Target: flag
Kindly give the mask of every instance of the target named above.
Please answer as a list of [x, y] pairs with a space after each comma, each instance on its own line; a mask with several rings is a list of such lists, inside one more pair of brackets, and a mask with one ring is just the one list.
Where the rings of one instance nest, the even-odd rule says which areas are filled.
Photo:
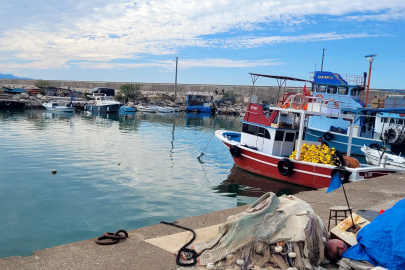
[[337, 172], [336, 174], [332, 176], [330, 184], [328, 189], [326, 193], [328, 193], [337, 189], [341, 187], [341, 181], [340, 172]]
[[306, 88], [306, 83], [303, 88], [304, 95], [307, 96], [308, 94]]

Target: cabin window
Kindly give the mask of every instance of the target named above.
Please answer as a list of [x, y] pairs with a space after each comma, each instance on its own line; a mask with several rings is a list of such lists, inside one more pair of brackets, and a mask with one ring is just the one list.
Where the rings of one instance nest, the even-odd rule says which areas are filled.
[[324, 93], [326, 92], [326, 86], [324, 85], [317, 85], [317, 92]]
[[294, 141], [295, 133], [288, 133], [287, 131], [285, 139], [286, 142], [292, 142]]
[[284, 131], [276, 131], [275, 140], [276, 141], [283, 141], [284, 135]]
[[336, 94], [337, 92], [337, 87], [335, 86], [328, 86], [327, 91], [327, 93], [332, 94]]
[[359, 96], [360, 94], [360, 88], [356, 87], [357, 88], [353, 88], [350, 92], [350, 95], [353, 96]]
[[343, 87], [339, 86], [338, 91], [339, 95], [347, 95], [348, 93], [348, 88], [347, 87]]
[[393, 118], [391, 118], [390, 122], [391, 124], [395, 124], [395, 119]]
[[270, 139], [270, 134], [268, 130], [262, 127], [258, 127], [258, 135], [259, 137], [263, 137], [267, 139]]
[[253, 125], [245, 124], [243, 124], [242, 130], [243, 132], [248, 134], [255, 135], [257, 134], [257, 129], [258, 127]]
[[404, 123], [403, 119], [398, 119], [398, 124], [402, 125]]

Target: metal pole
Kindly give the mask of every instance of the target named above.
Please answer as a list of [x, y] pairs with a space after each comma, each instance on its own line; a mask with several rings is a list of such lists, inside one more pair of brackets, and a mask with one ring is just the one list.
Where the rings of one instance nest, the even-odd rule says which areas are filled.
[[325, 49], [323, 49], [322, 63], [321, 66], [321, 71], [323, 71], [323, 67], [324, 57], [325, 56], [324, 53]]
[[[351, 121], [350, 119], [349, 131], [349, 135], [348, 142], [347, 151], [346, 155], [349, 156], [351, 155], [351, 149], [353, 133], [354, 123], [354, 119], [352, 119]], [[343, 167], [343, 164], [342, 165]]]
[[176, 65], [175, 80], [175, 86], [174, 93], [176, 99], [177, 97], [177, 78], [178, 62], [178, 57], [176, 57]]
[[[300, 158], [301, 147], [303, 134], [305, 117], [305, 111], [302, 111], [301, 114], [300, 124], [299, 133], [299, 137], [297, 141], [296, 154], [296, 160], [299, 160]], [[280, 115], [280, 112], [279, 113]]]
[[371, 76], [372, 62], [370, 62], [369, 71], [368, 78], [368, 82], [367, 89], [366, 98], [365, 107], [367, 107], [368, 103], [369, 92], [370, 80]]
[[345, 190], [343, 182], [341, 180], [341, 184], [344, 192], [345, 197], [349, 210], [352, 222], [352, 228], [355, 228], [355, 225], [353, 220], [352, 211], [349, 204]]

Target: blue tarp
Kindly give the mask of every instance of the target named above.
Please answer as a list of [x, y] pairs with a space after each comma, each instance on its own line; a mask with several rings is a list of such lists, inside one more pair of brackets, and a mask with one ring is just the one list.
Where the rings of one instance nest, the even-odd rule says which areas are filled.
[[355, 260], [365, 260], [376, 266], [381, 266], [390, 270], [401, 270], [405, 269], [405, 198], [395, 204], [393, 207], [387, 210], [376, 218], [373, 222], [363, 228], [357, 235], [357, 241], [358, 243], [343, 253], [343, 257]]
[[210, 107], [198, 106], [187, 106], [186, 109], [187, 111], [191, 111], [198, 110], [198, 112], [202, 112], [209, 113], [211, 112], [211, 108]]

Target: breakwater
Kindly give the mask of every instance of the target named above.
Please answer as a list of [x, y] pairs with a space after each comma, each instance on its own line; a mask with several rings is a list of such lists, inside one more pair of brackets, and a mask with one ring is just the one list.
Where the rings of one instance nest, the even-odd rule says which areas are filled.
[[[275, 104], [278, 96], [282, 94], [283, 88], [280, 89], [278, 86], [254, 86], [252, 89], [252, 85], [232, 85], [188, 84], [178, 84], [177, 89], [178, 97], [184, 100], [185, 95], [190, 92], [220, 93], [215, 98], [220, 98], [222, 92], [233, 92], [238, 95], [237, 102], [240, 103], [247, 104], [252, 93], [257, 96], [259, 102], [266, 101]], [[83, 92], [87, 92], [96, 87], [105, 87], [119, 90], [122, 85], [127, 84], [138, 84], [141, 86], [141, 90], [144, 96], [151, 97], [160, 94], [173, 95], [175, 85], [172, 83], [155, 83], [133, 82], [111, 82], [89, 81], [75, 81], [53, 80], [49, 80], [49, 86], [59, 88], [72, 89]], [[4, 86], [12, 88], [31, 88], [35, 86], [36, 80], [8, 79], [0, 79], [0, 86]], [[387, 93], [386, 91], [378, 89], [370, 89], [369, 97], [384, 97]], [[301, 92], [303, 88], [297, 87], [286, 87], [285, 92]], [[405, 95], [405, 90], [396, 90], [398, 95]], [[402, 93], [398, 91], [404, 91]]]

